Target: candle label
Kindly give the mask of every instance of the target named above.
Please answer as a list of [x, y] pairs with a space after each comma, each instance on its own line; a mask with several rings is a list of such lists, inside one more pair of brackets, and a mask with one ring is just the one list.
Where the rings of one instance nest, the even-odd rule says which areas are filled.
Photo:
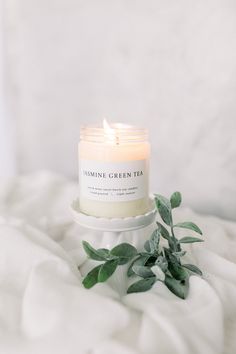
[[79, 160], [79, 175], [80, 193], [85, 198], [98, 201], [128, 201], [141, 199], [147, 196], [148, 192], [148, 160], [139, 160], [119, 162], [104, 162], [88, 160]]

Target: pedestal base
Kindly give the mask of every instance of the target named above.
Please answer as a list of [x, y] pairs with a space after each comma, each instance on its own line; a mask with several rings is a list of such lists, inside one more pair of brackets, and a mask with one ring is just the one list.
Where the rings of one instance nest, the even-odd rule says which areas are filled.
[[154, 204], [154, 200], [150, 199], [150, 210], [145, 214], [132, 217], [122, 218], [110, 218], [96, 217], [84, 214], [80, 211], [79, 200], [80, 199], [76, 199], [71, 206], [71, 211], [74, 221], [84, 227], [86, 227], [94, 230], [103, 231], [119, 232], [135, 230], [146, 227], [154, 222], [156, 214], [156, 209]]

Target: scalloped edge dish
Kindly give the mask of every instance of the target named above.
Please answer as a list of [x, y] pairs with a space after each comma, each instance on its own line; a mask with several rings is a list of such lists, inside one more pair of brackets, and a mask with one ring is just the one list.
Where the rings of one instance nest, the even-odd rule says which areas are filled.
[[81, 212], [79, 206], [79, 198], [73, 201], [70, 207], [71, 213], [74, 221], [80, 225], [87, 228], [100, 231], [114, 231], [118, 232], [125, 231], [129, 231], [139, 229], [148, 226], [154, 222], [156, 214], [156, 210], [153, 198], [150, 198], [150, 210], [145, 214], [132, 217], [118, 218], [109, 218], [97, 217], [88, 215]]

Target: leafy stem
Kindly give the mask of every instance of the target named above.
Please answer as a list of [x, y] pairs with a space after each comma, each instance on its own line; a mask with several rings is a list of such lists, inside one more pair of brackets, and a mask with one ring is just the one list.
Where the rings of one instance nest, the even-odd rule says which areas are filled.
[[174, 234], [174, 229], [172, 224], [171, 226], [171, 234], [173, 242], [174, 250], [176, 253], [177, 251], [177, 240]]
[[[172, 210], [180, 206], [182, 199], [180, 192], [174, 192], [169, 199], [159, 194], [155, 195], [155, 203], [160, 217], [164, 224], [157, 220], [157, 227], [153, 232], [148, 240], [144, 243], [143, 250], [140, 252], [132, 245], [128, 243], [122, 243], [112, 248], [111, 250], [102, 248], [95, 249], [86, 241], [82, 242], [84, 250], [89, 258], [102, 263], [95, 267], [84, 277], [83, 282], [84, 287], [89, 289], [99, 282], [104, 282], [109, 279], [118, 267], [128, 263], [127, 277], [131, 277], [135, 276], [140, 278], [127, 289], [127, 293], [142, 292], [151, 289], [156, 282], [163, 282], [172, 293], [181, 298], [185, 299], [188, 293], [189, 287], [189, 277], [193, 274], [202, 276], [202, 272], [196, 265], [190, 264], [182, 264], [182, 257], [185, 257], [186, 251], [181, 249], [183, 244], [190, 243], [203, 242], [202, 238], [190, 236], [185, 236], [179, 239], [175, 235], [175, 228], [182, 228], [202, 235], [202, 232], [198, 226], [192, 222], [183, 222], [174, 224], [173, 219]], [[164, 247], [160, 247], [160, 239], [167, 243]]]

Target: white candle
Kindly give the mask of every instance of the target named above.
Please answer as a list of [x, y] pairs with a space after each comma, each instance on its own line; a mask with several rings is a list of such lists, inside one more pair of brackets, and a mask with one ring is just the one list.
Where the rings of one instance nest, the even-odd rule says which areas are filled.
[[83, 213], [99, 217], [125, 217], [141, 215], [148, 211], [149, 199], [149, 165], [150, 145], [147, 139], [147, 131], [148, 130], [118, 123], [109, 126], [105, 119], [101, 127], [93, 125], [82, 127], [81, 132], [81, 140], [79, 144], [79, 191], [80, 209]]

